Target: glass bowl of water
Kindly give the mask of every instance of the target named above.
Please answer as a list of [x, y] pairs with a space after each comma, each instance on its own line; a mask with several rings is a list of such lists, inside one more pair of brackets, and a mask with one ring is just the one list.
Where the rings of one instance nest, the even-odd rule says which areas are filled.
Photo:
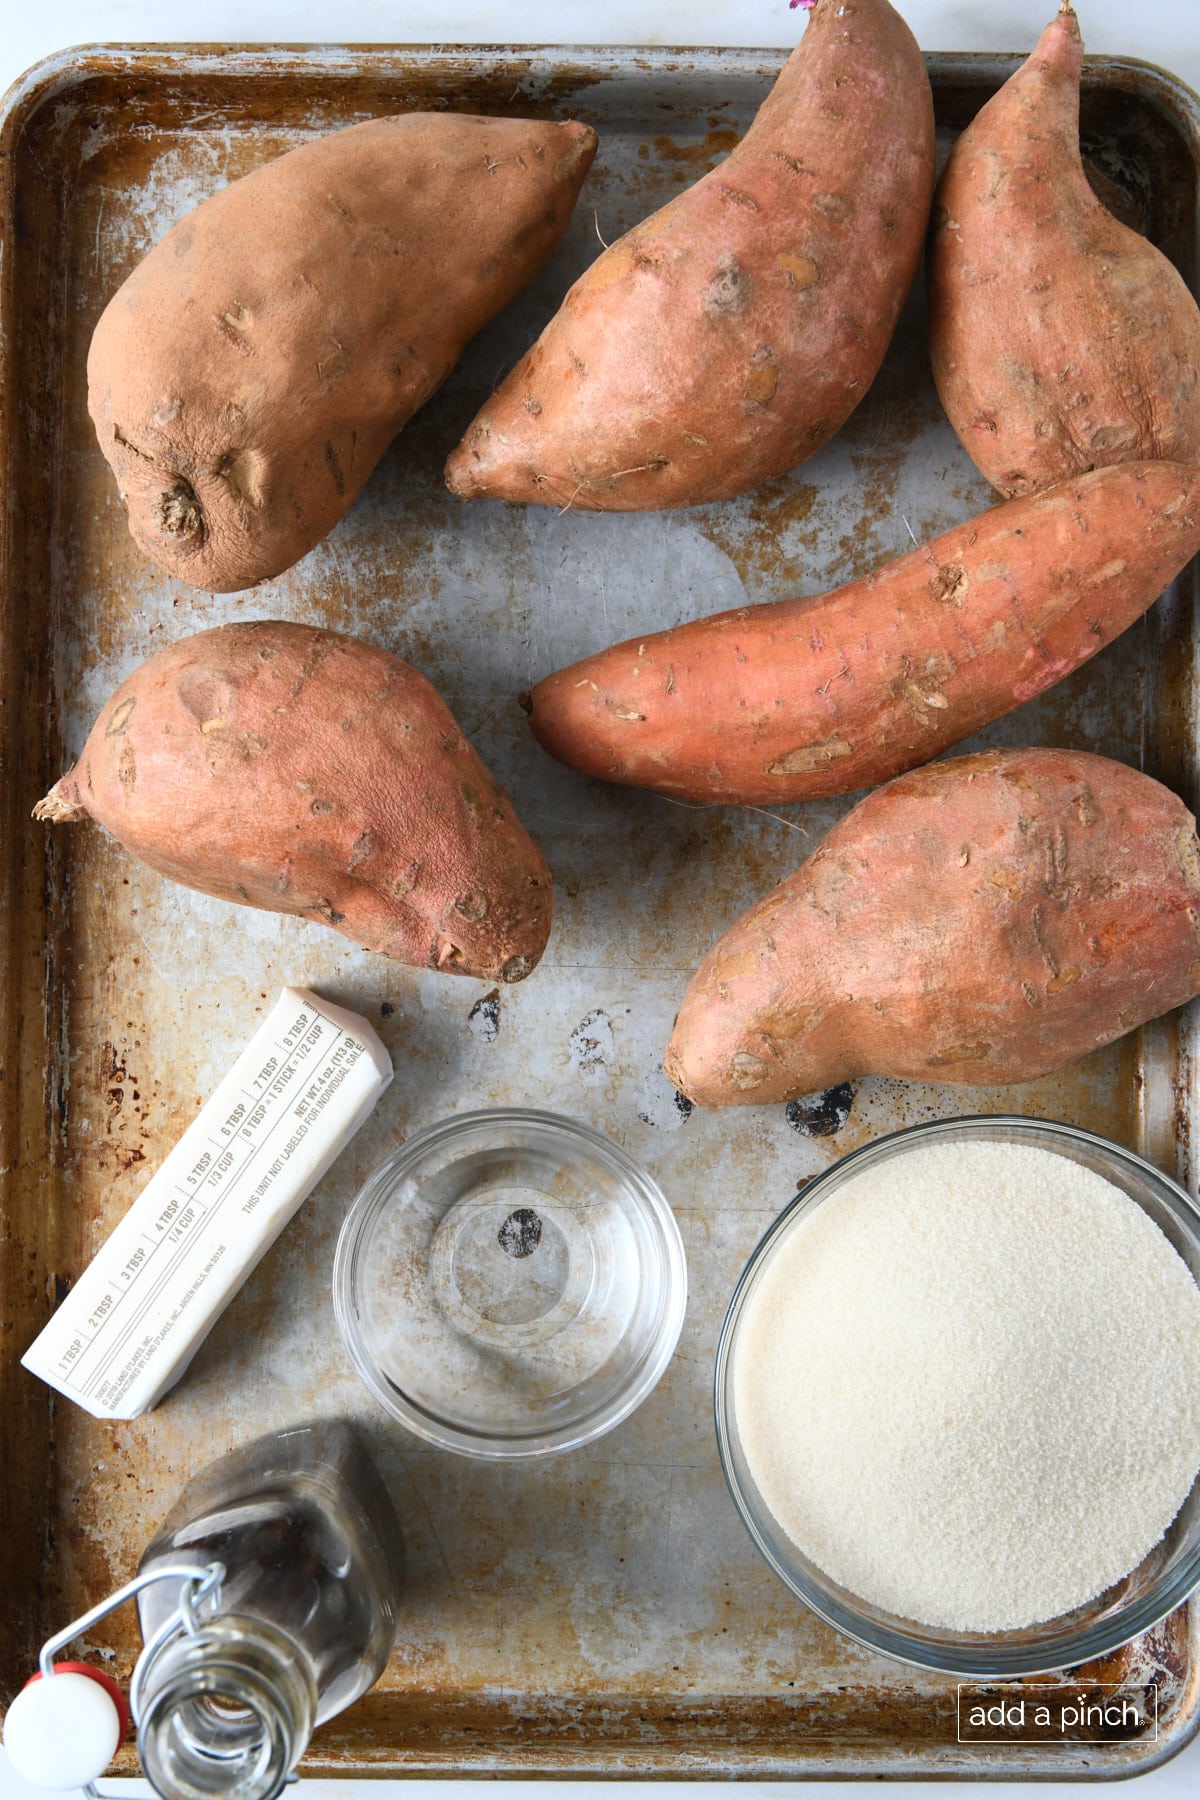
[[582, 1446], [612, 1429], [646, 1399], [664, 1373], [677, 1344], [686, 1308], [686, 1264], [678, 1224], [659, 1188], [614, 1142], [578, 1122], [535, 1110], [501, 1109], [460, 1114], [418, 1133], [377, 1168], [356, 1198], [341, 1230], [334, 1266], [334, 1310], [345, 1347], [365, 1385], [390, 1413], [417, 1435], [442, 1448], [488, 1459], [533, 1457]]

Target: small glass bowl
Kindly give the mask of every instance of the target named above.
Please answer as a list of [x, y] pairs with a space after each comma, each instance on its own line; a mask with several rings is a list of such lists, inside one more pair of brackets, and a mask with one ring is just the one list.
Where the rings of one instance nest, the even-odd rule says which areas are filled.
[[[1057, 1618], [1018, 1630], [986, 1634], [931, 1628], [875, 1607], [832, 1580], [800, 1551], [769, 1512], [751, 1474], [739, 1436], [733, 1382], [739, 1328], [758, 1283], [781, 1244], [799, 1221], [836, 1194], [849, 1178], [925, 1144], [987, 1141], [1038, 1146], [1068, 1158], [1103, 1176], [1144, 1209], [1200, 1282], [1200, 1208], [1182, 1188], [1134, 1153], [1083, 1130], [1038, 1119], [990, 1116], [953, 1119], [914, 1127], [877, 1140], [844, 1157], [811, 1182], [772, 1223], [752, 1253], [735, 1290], [719, 1339], [715, 1373], [715, 1410], [719, 1455], [732, 1498], [753, 1540], [776, 1574], [813, 1612], [863, 1646], [921, 1668], [973, 1679], [1005, 1679], [1048, 1673], [1105, 1656], [1161, 1621], [1200, 1585], [1200, 1475], [1166, 1535], [1133, 1572], [1087, 1604]], [[1149, 1365], [1162, 1346], [1147, 1345]]]
[[334, 1269], [334, 1309], [344, 1345], [367, 1388], [408, 1429], [441, 1448], [489, 1459], [533, 1457], [582, 1446], [612, 1429], [646, 1399], [666, 1369], [677, 1344], [686, 1308], [686, 1263], [677, 1221], [657, 1186], [608, 1138], [572, 1120], [534, 1111], [499, 1109], [458, 1115], [421, 1132], [380, 1165], [356, 1198], [339, 1236]]

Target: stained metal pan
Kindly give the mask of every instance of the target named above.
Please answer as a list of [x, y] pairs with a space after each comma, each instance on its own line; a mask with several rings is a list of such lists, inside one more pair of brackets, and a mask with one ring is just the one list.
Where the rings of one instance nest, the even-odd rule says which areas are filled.
[[[710, 1414], [713, 1344], [739, 1268], [767, 1221], [828, 1160], [882, 1130], [965, 1109], [953, 1090], [869, 1080], [805, 1106], [704, 1115], [677, 1104], [657, 1065], [686, 977], [718, 930], [819, 840], [845, 802], [768, 812], [693, 809], [575, 779], [537, 751], [514, 697], [545, 671], [621, 637], [748, 600], [822, 589], [981, 509], [990, 497], [942, 418], [928, 371], [918, 290], [875, 387], [840, 436], [807, 465], [739, 501], [671, 515], [605, 516], [452, 501], [439, 480], [445, 452], [596, 250], [727, 152], [782, 61], [767, 52], [120, 48], [72, 52], [41, 66], [11, 92], [0, 128], [0, 425], [2, 953], [0, 1444], [0, 1692], [20, 1684], [42, 1636], [122, 1580], [187, 1474], [257, 1430], [336, 1410], [362, 1417], [407, 1523], [412, 1581], [397, 1654], [376, 1692], [317, 1736], [304, 1768], [335, 1775], [1114, 1776], [1146, 1768], [1182, 1745], [1200, 1716], [1200, 1607], [1187, 1608], [1089, 1677], [1160, 1684], [1158, 1737], [993, 1748], [956, 1743], [954, 1684], [876, 1660], [804, 1613], [758, 1559], [721, 1484]], [[402, 434], [348, 518], [294, 571], [243, 596], [207, 598], [162, 577], [135, 551], [85, 413], [87, 339], [107, 296], [169, 224], [218, 185], [317, 132], [411, 106], [580, 117], [599, 127], [602, 149], [568, 237], [540, 280], [473, 344], [447, 385]], [[223, 619], [274, 616], [320, 621], [390, 646], [433, 678], [544, 846], [557, 882], [557, 926], [547, 962], [529, 983], [490, 996], [474, 984], [391, 967], [318, 928], [224, 905], [166, 884], [89, 827], [49, 831], [29, 819], [115, 682], [156, 646]], [[610, 1132], [651, 1169], [678, 1211], [690, 1258], [692, 1301], [678, 1357], [652, 1400], [608, 1439], [540, 1466], [486, 1467], [430, 1451], [375, 1413], [339, 1349], [328, 1296], [334, 1237], [357, 1184], [399, 1139], [451, 1110], [505, 1102], [549, 1106]], [[386, 1101], [221, 1322], [178, 1391], [144, 1420], [103, 1426], [67, 1406], [18, 1368], [18, 1356], [286, 982], [311, 984], [376, 1019], [398, 1066]], [[1135, 628], [1064, 684], [978, 741], [1071, 744], [1137, 763], [1197, 804], [1196, 593], [1191, 573]], [[1200, 117], [1194, 97], [1168, 76], [1132, 63], [1095, 61], [1087, 73], [1083, 131], [1097, 186], [1196, 281]], [[1195, 1019], [1190, 1008], [1043, 1082], [970, 1096], [971, 1107], [1041, 1113], [1114, 1136], [1188, 1182], [1195, 1152]], [[1015, 58], [940, 56], [929, 59], [944, 143], [1012, 69]], [[125, 1672], [136, 1645], [130, 1618], [107, 1622], [91, 1649]], [[1149, 1383], [1172, 1344], [1150, 1339], [1132, 1380]]]

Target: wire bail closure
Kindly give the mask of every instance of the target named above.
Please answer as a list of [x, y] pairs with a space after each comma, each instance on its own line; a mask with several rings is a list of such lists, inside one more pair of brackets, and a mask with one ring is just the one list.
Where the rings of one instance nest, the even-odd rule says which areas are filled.
[[[218, 1560], [203, 1566], [180, 1561], [138, 1574], [107, 1598], [44, 1642], [37, 1663], [42, 1677], [48, 1679], [55, 1675], [54, 1656], [71, 1642], [149, 1586], [168, 1579], [180, 1582], [178, 1605], [146, 1642], [135, 1665], [129, 1688], [129, 1711], [135, 1726], [140, 1725], [145, 1678], [153, 1659], [165, 1643], [179, 1632], [194, 1637], [203, 1625], [198, 1610], [208, 1601], [209, 1616], [219, 1608], [221, 1588], [227, 1569]], [[87, 1800], [115, 1800], [102, 1794], [95, 1781], [84, 1783], [82, 1790]]]

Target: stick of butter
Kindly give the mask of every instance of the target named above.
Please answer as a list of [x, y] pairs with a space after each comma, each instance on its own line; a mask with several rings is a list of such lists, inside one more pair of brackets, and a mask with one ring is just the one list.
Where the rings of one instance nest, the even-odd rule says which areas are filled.
[[388, 1053], [366, 1020], [305, 990], [287, 987], [266, 1020], [21, 1360], [27, 1369], [98, 1418], [131, 1419], [152, 1408], [183, 1374], [212, 1325], [322, 1176], [367, 1118], [394, 1074]]

